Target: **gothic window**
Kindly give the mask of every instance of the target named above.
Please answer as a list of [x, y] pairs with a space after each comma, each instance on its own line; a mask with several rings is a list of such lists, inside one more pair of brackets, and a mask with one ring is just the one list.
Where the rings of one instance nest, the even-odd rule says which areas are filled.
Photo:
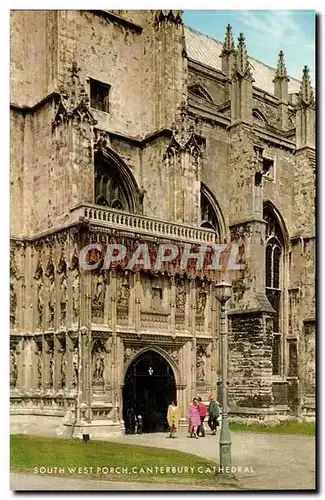
[[110, 86], [101, 82], [91, 79], [90, 80], [90, 87], [91, 107], [105, 112], [109, 114], [109, 96]]
[[135, 179], [131, 170], [117, 153], [109, 147], [104, 147], [99, 143], [95, 146], [94, 163], [95, 167], [94, 172], [94, 203], [102, 206], [109, 207], [116, 210], [134, 213], [142, 213], [142, 208], [143, 194], [139, 189]]
[[283, 287], [282, 282], [282, 267], [284, 244], [282, 233], [277, 220], [269, 207], [265, 207], [263, 216], [267, 224], [266, 228], [265, 279], [266, 294], [270, 303], [275, 311], [273, 318], [273, 353], [272, 357], [273, 369], [273, 375], [280, 375], [281, 371], [282, 351], [281, 347], [282, 343], [281, 321], [282, 309], [281, 304]]
[[99, 205], [110, 207], [119, 210], [130, 211], [130, 205], [126, 191], [126, 190], [123, 184], [123, 180], [116, 169], [111, 165], [104, 163], [96, 163], [95, 168], [95, 203]]
[[212, 103], [213, 103], [213, 100], [209, 93], [207, 92], [205, 88], [200, 85], [193, 85], [188, 89], [190, 94], [194, 94], [196, 96], [206, 100]]
[[273, 159], [265, 158], [264, 156], [263, 161], [263, 168], [264, 178], [266, 178], [268, 180], [275, 180], [275, 170], [274, 161]]
[[256, 109], [253, 109], [252, 114], [253, 118], [257, 120], [262, 121], [262, 122], [267, 123], [267, 121], [266, 119], [260, 110]]
[[218, 235], [220, 238], [220, 227], [218, 218], [218, 214], [216, 208], [216, 203], [210, 191], [201, 183], [201, 193], [200, 197], [201, 209], [201, 227], [211, 229], [213, 229]]

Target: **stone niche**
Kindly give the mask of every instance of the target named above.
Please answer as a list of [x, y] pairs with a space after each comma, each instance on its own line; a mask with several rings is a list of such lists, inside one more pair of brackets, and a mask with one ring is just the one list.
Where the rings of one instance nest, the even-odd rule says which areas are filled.
[[167, 276], [157, 276], [145, 275], [141, 280], [142, 293], [141, 306], [141, 325], [145, 328], [156, 328], [167, 329], [170, 322], [170, 309], [169, 305], [170, 297], [170, 282]]

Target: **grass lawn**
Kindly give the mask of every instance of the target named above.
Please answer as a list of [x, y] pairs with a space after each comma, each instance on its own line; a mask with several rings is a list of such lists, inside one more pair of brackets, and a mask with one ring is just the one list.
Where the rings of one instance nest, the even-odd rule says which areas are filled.
[[315, 423], [309, 422], [284, 422], [280, 424], [275, 426], [250, 425], [240, 424], [234, 423], [230, 424], [230, 431], [240, 431], [257, 432], [270, 433], [293, 434], [307, 435], [311, 436], [315, 436]]
[[218, 471], [218, 464], [191, 454], [167, 449], [99, 441], [93, 441], [85, 442], [74, 439], [69, 440], [25, 435], [11, 435], [10, 454], [11, 471], [62, 477], [66, 476], [84, 478], [124, 481], [160, 482], [208, 485], [212, 486], [222, 479], [216, 475]]

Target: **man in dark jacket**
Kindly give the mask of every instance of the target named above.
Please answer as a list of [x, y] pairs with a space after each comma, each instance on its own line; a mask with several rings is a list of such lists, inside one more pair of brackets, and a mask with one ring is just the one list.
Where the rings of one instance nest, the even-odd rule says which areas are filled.
[[218, 404], [215, 400], [215, 399], [211, 394], [210, 398], [209, 409], [208, 408], [209, 415], [208, 424], [212, 432], [212, 435], [216, 435], [216, 429], [219, 424], [218, 422], [219, 412], [219, 408]]

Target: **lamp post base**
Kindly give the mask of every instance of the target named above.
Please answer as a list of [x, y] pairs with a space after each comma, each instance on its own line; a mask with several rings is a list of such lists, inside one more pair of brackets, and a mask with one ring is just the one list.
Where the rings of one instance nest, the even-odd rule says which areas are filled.
[[[219, 467], [221, 470], [227, 468], [231, 468], [232, 463], [231, 458], [231, 435], [229, 430], [228, 419], [226, 415], [223, 416], [220, 434], [220, 439], [219, 444], [220, 448], [219, 453], [220, 465]], [[227, 473], [230, 471], [226, 472]]]

